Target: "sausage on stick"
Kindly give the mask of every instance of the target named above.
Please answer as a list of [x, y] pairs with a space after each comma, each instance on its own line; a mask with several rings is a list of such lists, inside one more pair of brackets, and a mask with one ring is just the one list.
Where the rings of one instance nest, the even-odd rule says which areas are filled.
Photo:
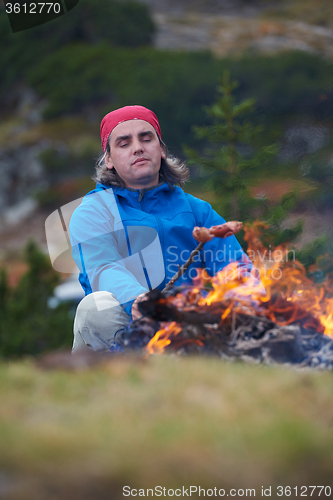
[[181, 277], [191, 264], [196, 256], [202, 249], [205, 243], [209, 241], [215, 237], [224, 238], [232, 235], [240, 231], [243, 226], [242, 222], [236, 221], [231, 221], [220, 225], [214, 226], [210, 228], [202, 227], [195, 227], [193, 230], [193, 236], [199, 243], [198, 245], [191, 253], [188, 260], [181, 266], [177, 272], [166, 285], [162, 292], [166, 292], [170, 290], [175, 282]]

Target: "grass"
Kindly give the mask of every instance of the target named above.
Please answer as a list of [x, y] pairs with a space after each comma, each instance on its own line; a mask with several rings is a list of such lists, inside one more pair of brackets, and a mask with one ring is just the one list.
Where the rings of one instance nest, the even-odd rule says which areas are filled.
[[127, 484], [134, 488], [153, 488], [159, 484], [168, 488], [196, 485], [206, 488], [255, 488], [258, 497], [262, 486], [273, 486], [272, 498], [276, 498], [275, 486], [331, 485], [333, 458], [333, 379], [331, 373], [297, 372], [289, 369], [226, 363], [216, 359], [155, 356], [145, 361], [133, 359], [114, 359], [96, 368], [78, 372], [46, 371], [37, 368], [32, 361], [0, 364], [0, 469], [8, 482], [15, 484], [8, 499], [45, 498], [92, 498], [92, 490], [98, 498], [122, 498], [122, 487]]

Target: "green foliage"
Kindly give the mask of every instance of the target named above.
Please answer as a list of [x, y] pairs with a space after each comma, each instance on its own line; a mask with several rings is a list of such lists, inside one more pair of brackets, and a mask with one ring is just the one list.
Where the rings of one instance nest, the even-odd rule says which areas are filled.
[[35, 199], [38, 201], [40, 207], [48, 210], [49, 211], [57, 210], [59, 207], [79, 198], [88, 192], [95, 188], [96, 183], [92, 179], [90, 176], [83, 176], [69, 179], [59, 179], [53, 183], [46, 189], [36, 190], [34, 194]]
[[[11, 93], [13, 84], [22, 81], [30, 68], [41, 66], [48, 61], [48, 57], [63, 47], [79, 43], [95, 44], [103, 41], [113, 46], [134, 47], [151, 45], [155, 27], [146, 5], [132, 0], [123, 2], [116, 0], [81, 0], [79, 6], [63, 16], [43, 25], [13, 34], [4, 10], [0, 8], [0, 36], [1, 50], [0, 61], [1, 67], [6, 69], [0, 85], [0, 89]], [[51, 72], [54, 80], [58, 81], [63, 72]], [[104, 64], [108, 64], [109, 59], [105, 59]], [[85, 84], [81, 80], [79, 84]]]
[[322, 255], [325, 249], [326, 236], [322, 236], [305, 246], [300, 250], [296, 252], [296, 259], [300, 261], [307, 268], [313, 264], [315, 264], [317, 259]]
[[[51, 118], [64, 114], [70, 114], [74, 112], [81, 112], [83, 107], [88, 104], [97, 104], [108, 99], [112, 100], [112, 90], [117, 80], [116, 71], [111, 71], [111, 78], [108, 78], [108, 72], [106, 68], [107, 62], [110, 58], [117, 67], [120, 62], [118, 52], [106, 44], [99, 44], [92, 46], [85, 44], [77, 44], [62, 48], [45, 60], [43, 64], [31, 67], [27, 75], [28, 83], [34, 87], [40, 96], [47, 98], [48, 104], [44, 113], [46, 118]], [[61, 75], [60, 79], [52, 77], [53, 73]]]
[[[6, 29], [2, 36], [5, 43], [23, 47], [24, 42], [30, 49], [35, 48], [37, 51], [36, 56], [44, 56], [60, 47], [79, 42], [86, 42], [92, 44], [105, 41], [115, 46], [133, 47], [151, 45], [155, 27], [146, 5], [133, 0], [122, 1], [116, 0], [81, 0], [78, 8], [48, 23], [16, 33], [11, 37]], [[2, 10], [1, 17], [7, 17]]]
[[192, 149], [186, 147], [185, 151], [191, 163], [202, 165], [209, 173], [209, 183], [216, 195], [216, 208], [227, 219], [250, 220], [257, 209], [262, 210], [264, 200], [259, 200], [252, 197], [249, 187], [249, 180], [253, 170], [264, 164], [269, 165], [274, 159], [277, 149], [275, 145], [267, 146], [255, 149], [257, 135], [262, 133], [262, 128], [254, 126], [245, 118], [254, 110], [254, 99], [248, 99], [236, 104], [233, 92], [237, 87], [237, 83], [231, 81], [229, 71], [224, 71], [222, 82], [218, 89], [220, 95], [212, 106], [206, 109], [207, 114], [213, 118], [213, 124], [205, 127], [195, 127], [194, 131], [197, 138], [202, 139], [207, 139], [212, 146], [202, 156]]
[[[269, 205], [268, 200], [253, 197], [250, 190], [251, 182], [255, 173], [263, 169], [273, 169], [277, 148], [276, 144], [258, 146], [258, 136], [264, 131], [263, 127], [253, 125], [247, 118], [253, 112], [255, 99], [246, 99], [236, 104], [234, 93], [238, 83], [230, 80], [230, 72], [224, 71], [222, 83], [218, 88], [219, 96], [214, 104], [206, 110], [207, 114], [213, 118], [213, 124], [205, 127], [194, 127], [196, 138], [207, 140], [211, 146], [201, 155], [192, 149], [186, 147], [185, 151], [192, 164], [200, 165], [209, 172], [208, 184], [210, 189], [214, 191], [216, 200], [215, 205], [216, 209], [227, 220], [233, 220], [252, 221], [258, 217], [269, 224], [269, 229], [264, 236], [265, 244], [275, 246], [295, 239], [302, 231], [302, 225], [300, 221], [293, 227], [289, 229], [282, 229], [282, 224], [289, 212], [296, 205], [296, 197], [294, 193], [286, 193], [282, 198], [278, 206]], [[242, 244], [246, 244], [241, 235]]]
[[318, 208], [322, 209], [333, 208], [333, 164], [332, 153], [333, 149], [332, 144], [327, 147], [313, 154], [307, 155], [303, 160], [300, 167], [301, 172], [304, 178], [310, 180], [317, 189], [314, 194], [316, 200], [313, 200]]
[[252, 54], [247, 55], [240, 60], [225, 61], [233, 76], [239, 83], [239, 87], [235, 97], [240, 100], [252, 95], [256, 100], [256, 112], [253, 118], [267, 126], [271, 123], [284, 123], [292, 117], [301, 115], [317, 120], [331, 120], [333, 109], [333, 95], [331, 82], [333, 75], [333, 64], [331, 60], [326, 60], [321, 57], [301, 51], [292, 51], [273, 56], [256, 56]]
[[265, 232], [263, 240], [264, 244], [268, 247], [270, 245], [274, 247], [285, 243], [294, 241], [303, 231], [303, 221], [301, 220], [296, 222], [295, 226], [288, 228], [283, 228], [283, 223], [290, 212], [296, 205], [297, 201], [296, 196], [294, 192], [290, 192], [283, 195], [278, 206], [269, 207], [265, 215], [265, 221], [269, 224], [269, 228]]
[[6, 270], [2, 269], [0, 271], [0, 309], [1, 317], [3, 317], [5, 313], [7, 305], [9, 287], [8, 287]]
[[92, 159], [95, 149], [93, 150], [89, 148], [85, 149], [80, 149], [77, 153], [65, 147], [60, 150], [56, 148], [46, 148], [38, 155], [43, 165], [45, 176], [48, 181], [53, 182], [61, 178], [68, 176], [73, 177], [77, 175], [91, 174], [92, 163]]
[[[317, 257], [313, 266], [311, 264], [311, 259], [307, 259], [310, 265], [308, 271], [308, 276], [315, 282], [320, 283], [324, 281], [328, 278], [328, 279], [332, 280], [333, 276], [333, 257], [328, 253], [324, 253], [326, 254], [321, 254]], [[328, 243], [323, 240], [323, 243]], [[306, 257], [307, 258], [307, 254]]]
[[[183, 143], [194, 146], [195, 142], [191, 129], [192, 125], [204, 126], [209, 123], [202, 109], [214, 103], [214, 93], [220, 76], [227, 68], [240, 85], [233, 92], [236, 102], [246, 102], [250, 97], [256, 101], [256, 107], [246, 110], [253, 126], [261, 124], [265, 127], [265, 134], [258, 134], [257, 139], [261, 146], [275, 141], [281, 134], [285, 123], [290, 122], [290, 118], [301, 115], [317, 120], [325, 120], [331, 124], [333, 113], [333, 95], [331, 83], [333, 78], [333, 62], [301, 52], [295, 52], [266, 57], [251, 54], [235, 59], [228, 58], [218, 59], [207, 52], [162, 51], [141, 46], [148, 45], [154, 31], [146, 7], [136, 3], [98, 0], [81, 0], [79, 6], [60, 18], [42, 26], [18, 33], [11, 33], [9, 23], [3, 11], [0, 11], [0, 43], [4, 50], [0, 51], [0, 65], [2, 72], [0, 83], [2, 113], [15, 107], [22, 88], [27, 85], [46, 101], [45, 115], [46, 119], [73, 114], [79, 114], [97, 121], [103, 114], [118, 106], [129, 104], [141, 104], [153, 108], [160, 120], [164, 139], [174, 154], [181, 155]], [[141, 39], [142, 35], [151, 37], [145, 41]]]
[[[201, 110], [202, 105], [210, 103], [218, 76], [218, 62], [208, 53], [197, 54], [193, 53], [176, 53], [157, 51], [153, 49], [136, 49], [135, 51], [123, 48], [114, 48], [105, 43], [90, 46], [82, 43], [65, 47], [49, 57], [44, 64], [31, 68], [27, 74], [29, 85], [36, 89], [39, 95], [47, 99], [48, 104], [45, 110], [45, 117], [52, 118], [63, 114], [80, 113], [89, 107], [94, 106], [94, 112], [98, 112], [100, 116], [114, 108], [129, 104], [142, 104], [154, 110], [159, 117], [164, 139], [173, 152], [180, 152], [182, 142], [193, 142], [190, 124], [206, 122]], [[61, 80], [53, 78], [54, 72], [62, 75]]]
[[[202, 105], [211, 105], [214, 101], [216, 85], [224, 70], [228, 69], [239, 84], [234, 91], [235, 101], [240, 102], [252, 98], [257, 102], [249, 116], [254, 124], [262, 124], [266, 127], [265, 134], [271, 129], [273, 124], [282, 124], [292, 116], [303, 114], [315, 119], [331, 119], [333, 112], [333, 95], [331, 87], [333, 76], [333, 64], [315, 56], [301, 53], [285, 54], [273, 57], [246, 57], [237, 60], [225, 59], [218, 60], [208, 53], [193, 53], [150, 50], [144, 49], [128, 50], [112, 48], [106, 41], [101, 41], [95, 49], [85, 42], [69, 43], [63, 51], [60, 46], [54, 54], [48, 54], [47, 60], [31, 65], [41, 74], [39, 79], [28, 80], [38, 91], [41, 85], [45, 96], [52, 101], [55, 88], [57, 84], [59, 99], [63, 93], [65, 102], [61, 110], [58, 106], [57, 114], [72, 112], [71, 103], [74, 99], [74, 106], [92, 104], [104, 101], [107, 106], [113, 103], [150, 103], [151, 107], [158, 107], [160, 114], [164, 115], [169, 112], [169, 124], [171, 110], [174, 124], [181, 123], [181, 132], [185, 129], [190, 130], [191, 125], [207, 123], [201, 110]], [[81, 102], [75, 103], [76, 96], [81, 96]], [[54, 74], [61, 75], [61, 79], [55, 78]], [[30, 76], [30, 67], [26, 71]], [[193, 120], [194, 110], [197, 116]]]
[[65, 346], [69, 347], [71, 343], [71, 337], [72, 323], [67, 306], [62, 306], [54, 310], [48, 308], [48, 300], [59, 281], [59, 275], [52, 269], [48, 257], [39, 250], [35, 243], [29, 242], [25, 250], [25, 260], [28, 265], [28, 270], [22, 277], [16, 288], [12, 289], [8, 286], [6, 274], [2, 271], [0, 275], [0, 309], [1, 313], [0, 332], [0, 356], [13, 357], [31, 354], [37, 354], [44, 351]]
[[[207, 52], [160, 51], [149, 47], [155, 29], [145, 5], [130, 1], [81, 0], [79, 6], [60, 18], [39, 27], [13, 34], [4, 11], [0, 9], [0, 65], [1, 69], [0, 90], [1, 114], [14, 110], [26, 85], [33, 88], [45, 101], [45, 118], [50, 119], [60, 116], [80, 114], [91, 122], [98, 122], [103, 113], [125, 104], [142, 104], [155, 110], [160, 120], [164, 139], [174, 154], [182, 155], [182, 145], [195, 146], [195, 140], [191, 131], [192, 125], [205, 126], [209, 122], [203, 111], [203, 106], [211, 106], [214, 101], [214, 93], [220, 76], [226, 68], [240, 84], [232, 91], [236, 102], [243, 102], [247, 106], [255, 99], [256, 106], [245, 110], [253, 126], [264, 125], [264, 134], [258, 134], [256, 139], [260, 147], [280, 139], [284, 125], [300, 115], [315, 120], [325, 120], [328, 124], [332, 124], [333, 108], [333, 94], [332, 90], [333, 62], [305, 52], [293, 52], [270, 56], [262, 56], [252, 53], [239, 58], [216, 58]], [[240, 117], [244, 110], [239, 108]], [[265, 164], [260, 160], [263, 170]]]

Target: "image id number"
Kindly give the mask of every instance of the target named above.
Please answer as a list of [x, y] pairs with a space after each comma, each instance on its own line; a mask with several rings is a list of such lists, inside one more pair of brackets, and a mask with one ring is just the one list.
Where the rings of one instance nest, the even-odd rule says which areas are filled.
[[296, 487], [298, 486], [292, 487], [288, 486], [282, 487], [284, 486], [277, 486], [277, 496], [310, 496], [310, 497], [314, 495], [318, 496], [329, 497], [331, 496], [331, 486], [306, 486]]
[[22, 4], [18, 3], [12, 3], [6, 2], [5, 6], [7, 14], [39, 14], [43, 13], [50, 14], [50, 13], [59, 14], [61, 10], [61, 6], [60, 3], [26, 3]]

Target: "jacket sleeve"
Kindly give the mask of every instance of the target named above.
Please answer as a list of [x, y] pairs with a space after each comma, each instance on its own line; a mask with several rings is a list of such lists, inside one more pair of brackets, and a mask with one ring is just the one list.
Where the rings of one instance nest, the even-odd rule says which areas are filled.
[[[109, 209], [97, 196], [93, 197], [87, 196], [83, 201], [81, 205], [74, 211], [69, 228], [72, 247], [72, 255], [83, 277], [81, 281], [88, 281], [92, 292], [99, 291], [108, 291], [114, 294], [116, 298], [124, 307], [129, 314], [131, 305], [137, 296], [148, 291], [144, 284], [146, 283], [143, 271], [142, 279], [138, 280], [138, 276], [134, 276], [126, 267], [131, 260], [131, 267], [136, 266], [132, 259], [139, 259], [138, 255], [130, 255], [123, 251], [120, 255], [119, 248], [120, 239], [126, 239], [123, 226], [116, 230], [115, 217]], [[136, 268], [141, 269], [140, 264]], [[126, 244], [121, 247], [126, 248]]]
[[[210, 241], [206, 243], [201, 253], [201, 258], [209, 275], [214, 276], [221, 270], [230, 263], [237, 261], [244, 271], [250, 272], [253, 267], [252, 263], [237, 240], [235, 236], [231, 236], [226, 238], [214, 238]], [[222, 224], [226, 222], [211, 206], [209, 203], [189, 195], [189, 200], [198, 226], [208, 228], [214, 225]]]

